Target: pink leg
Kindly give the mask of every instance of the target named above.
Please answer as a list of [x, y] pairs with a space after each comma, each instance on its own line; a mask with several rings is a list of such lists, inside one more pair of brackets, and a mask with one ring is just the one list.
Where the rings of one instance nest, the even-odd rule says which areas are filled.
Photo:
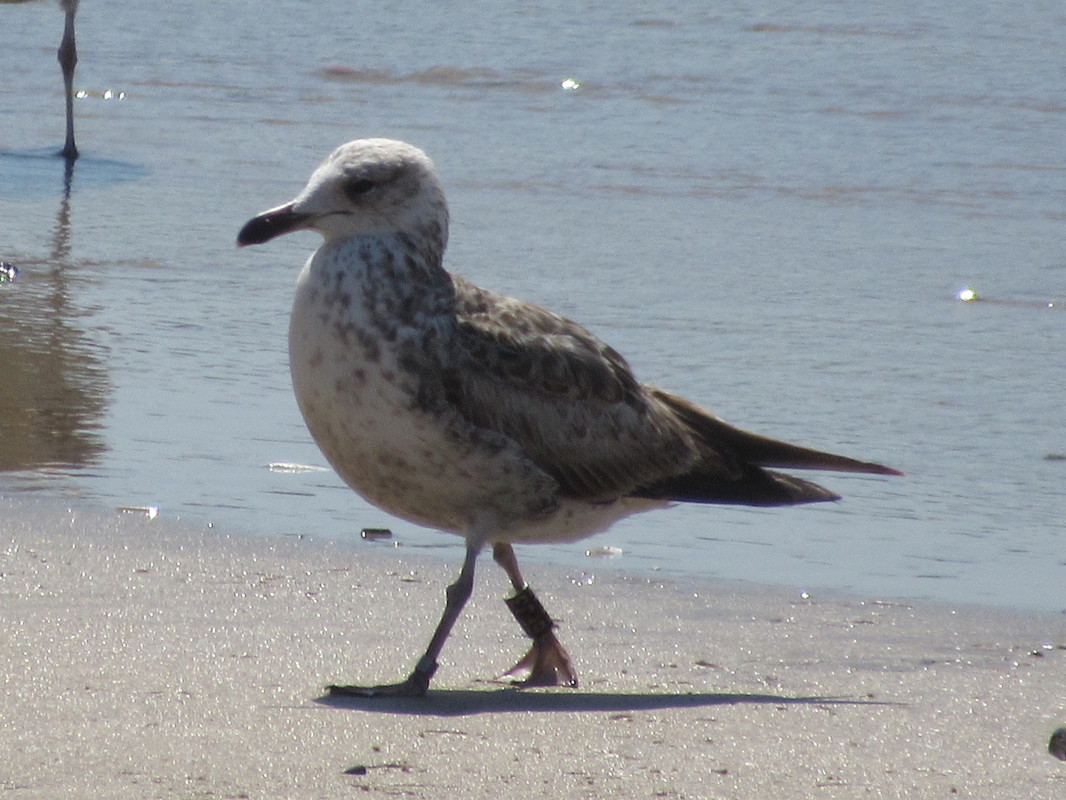
[[526, 632], [534, 640], [531, 649], [517, 664], [500, 677], [511, 678], [518, 686], [541, 686], [566, 685], [576, 688], [578, 681], [568, 654], [558, 641], [553, 631], [555, 626], [521, 575], [513, 549], [509, 543], [499, 542], [493, 546], [493, 558], [506, 572], [516, 593], [512, 598], [507, 598], [508, 605]]
[[445, 609], [427, 649], [409, 676], [399, 683], [366, 686], [356, 685], [330, 685], [328, 689], [331, 695], [366, 697], [421, 697], [426, 694], [431, 679], [437, 668], [437, 659], [450, 632], [472, 592], [476, 559], [481, 547], [468, 545], [463, 566], [457, 580], [447, 588]]

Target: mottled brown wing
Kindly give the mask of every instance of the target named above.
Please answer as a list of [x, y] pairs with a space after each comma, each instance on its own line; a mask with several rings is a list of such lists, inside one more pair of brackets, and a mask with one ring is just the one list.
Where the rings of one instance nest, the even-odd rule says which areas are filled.
[[463, 415], [478, 426], [502, 433], [518, 443], [537, 465], [557, 480], [564, 495], [594, 501], [618, 498], [639, 487], [685, 471], [697, 456], [687, 429], [634, 378], [624, 358], [582, 327], [540, 307], [480, 289], [456, 277], [458, 321], [452, 361], [444, 376], [446, 397]]

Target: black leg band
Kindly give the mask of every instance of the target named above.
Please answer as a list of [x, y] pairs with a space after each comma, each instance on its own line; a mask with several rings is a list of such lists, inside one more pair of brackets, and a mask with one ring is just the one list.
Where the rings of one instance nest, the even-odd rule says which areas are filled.
[[535, 639], [548, 632], [556, 626], [528, 585], [511, 597], [505, 598], [505, 602], [518, 622], [529, 637]]

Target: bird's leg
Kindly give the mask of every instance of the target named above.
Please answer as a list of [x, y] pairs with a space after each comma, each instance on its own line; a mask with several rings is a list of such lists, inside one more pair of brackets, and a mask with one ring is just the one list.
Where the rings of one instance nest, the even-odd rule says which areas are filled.
[[558, 641], [553, 631], [555, 624], [521, 575], [512, 546], [505, 542], [496, 542], [493, 548], [493, 558], [506, 572], [515, 591], [513, 596], [504, 600], [528, 636], [533, 639], [533, 645], [524, 657], [501, 677], [512, 679], [518, 686], [552, 686], [561, 684], [576, 688], [578, 681], [568, 654]]
[[63, 73], [65, 89], [66, 113], [66, 137], [64, 146], [60, 154], [69, 161], [74, 161], [78, 156], [78, 151], [75, 144], [73, 114], [73, 79], [77, 58], [74, 28], [74, 21], [77, 3], [70, 0], [65, 0], [64, 4], [65, 14], [65, 24], [63, 37], [58, 52], [58, 60]]
[[457, 580], [446, 589], [446, 602], [444, 611], [431, 640], [426, 650], [409, 676], [403, 682], [372, 686], [330, 685], [328, 689], [331, 695], [340, 695], [366, 697], [420, 697], [426, 694], [430, 681], [438, 666], [437, 660], [442, 648], [462, 610], [472, 593], [476, 560], [481, 548], [480, 544], [468, 544], [463, 565]]

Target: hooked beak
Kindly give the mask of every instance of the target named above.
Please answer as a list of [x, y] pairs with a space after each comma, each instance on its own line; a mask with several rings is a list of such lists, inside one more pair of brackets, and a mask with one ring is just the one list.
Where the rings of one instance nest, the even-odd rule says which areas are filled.
[[294, 210], [294, 202], [290, 202], [256, 215], [244, 225], [238, 234], [237, 239], [238, 248], [248, 245], [261, 244], [286, 233], [305, 228], [311, 215], [299, 213]]

